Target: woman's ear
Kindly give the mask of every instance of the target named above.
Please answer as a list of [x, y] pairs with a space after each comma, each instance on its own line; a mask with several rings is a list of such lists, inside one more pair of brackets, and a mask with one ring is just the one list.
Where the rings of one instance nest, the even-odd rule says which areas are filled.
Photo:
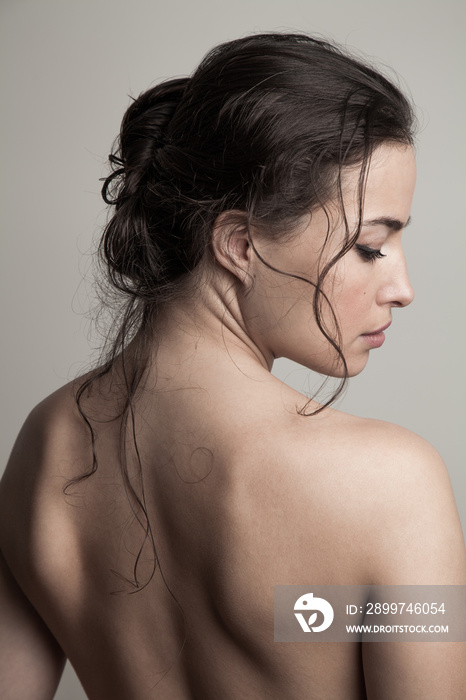
[[251, 278], [251, 263], [254, 253], [251, 241], [247, 213], [239, 211], [227, 211], [219, 215], [214, 224], [212, 236], [212, 247], [214, 256], [218, 263], [234, 275], [241, 283], [246, 284]]

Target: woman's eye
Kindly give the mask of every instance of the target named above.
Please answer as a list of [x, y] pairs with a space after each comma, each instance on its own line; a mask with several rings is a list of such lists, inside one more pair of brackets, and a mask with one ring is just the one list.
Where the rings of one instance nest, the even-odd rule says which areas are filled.
[[376, 259], [385, 257], [381, 250], [372, 248], [368, 246], [360, 244], [356, 244], [355, 248], [360, 256], [367, 261], [373, 261]]

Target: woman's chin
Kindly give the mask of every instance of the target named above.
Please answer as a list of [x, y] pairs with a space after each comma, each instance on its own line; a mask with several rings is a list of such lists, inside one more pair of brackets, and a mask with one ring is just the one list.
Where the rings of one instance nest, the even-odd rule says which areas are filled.
[[348, 372], [347, 377], [354, 377], [360, 374], [365, 368], [367, 364], [369, 356], [369, 353], [366, 353], [365, 355], [352, 362], [347, 362], [348, 366]]
[[327, 372], [323, 372], [329, 376], [338, 379], [342, 379], [345, 377], [350, 378], [359, 375], [366, 367], [368, 360], [368, 354], [352, 359], [345, 358], [347, 364], [346, 373], [341, 361], [337, 367], [330, 368]]

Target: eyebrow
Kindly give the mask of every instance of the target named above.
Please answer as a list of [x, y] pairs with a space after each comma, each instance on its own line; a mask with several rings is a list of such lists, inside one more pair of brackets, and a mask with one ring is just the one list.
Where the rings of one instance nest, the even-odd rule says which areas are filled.
[[361, 227], [372, 226], [384, 226], [394, 231], [399, 231], [407, 227], [411, 222], [411, 215], [405, 223], [396, 218], [385, 216], [382, 217], [364, 221], [362, 222]]

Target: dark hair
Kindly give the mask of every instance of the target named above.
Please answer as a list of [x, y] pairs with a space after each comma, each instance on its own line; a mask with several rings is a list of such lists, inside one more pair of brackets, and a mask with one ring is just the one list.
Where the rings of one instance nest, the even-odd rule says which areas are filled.
[[[103, 198], [115, 208], [102, 238], [100, 252], [112, 286], [128, 300], [104, 365], [82, 384], [78, 394], [78, 403], [95, 378], [109, 372], [136, 333], [138, 340], [133, 368], [125, 375], [127, 399], [121, 414], [131, 421], [132, 400], [143, 376], [159, 308], [182, 293], [187, 280], [209, 250], [214, 222], [222, 212], [243, 212], [252, 227], [269, 237], [288, 236], [302, 215], [335, 200], [342, 206], [341, 178], [344, 167], [360, 165], [359, 200], [362, 208], [365, 181], [372, 152], [383, 142], [413, 143], [413, 111], [407, 99], [392, 82], [339, 47], [305, 35], [271, 33], [247, 37], [218, 46], [208, 54], [191, 77], [166, 81], [140, 95], [126, 111], [114, 153], [109, 158], [114, 169], [103, 185]], [[346, 224], [346, 239], [340, 251], [321, 271], [315, 284], [314, 312], [321, 331], [336, 350], [346, 370], [335, 317], [335, 330], [323, 327], [322, 306], [329, 303], [321, 287], [332, 265], [353, 246], [359, 231], [350, 231]], [[145, 513], [144, 498], [133, 493], [140, 509]], [[146, 514], [146, 536], [152, 538]], [[93, 436], [92, 426], [81, 408]]]

